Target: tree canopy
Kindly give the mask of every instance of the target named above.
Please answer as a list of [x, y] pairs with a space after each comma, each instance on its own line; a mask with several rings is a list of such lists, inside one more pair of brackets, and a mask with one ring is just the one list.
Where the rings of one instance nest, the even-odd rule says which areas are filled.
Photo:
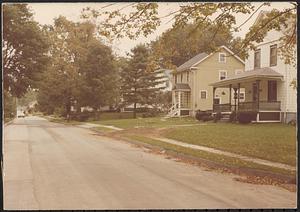
[[38, 81], [39, 73], [42, 72], [47, 64], [48, 58], [47, 54], [48, 50], [48, 42], [43, 31], [37, 22], [33, 21], [33, 15], [26, 4], [4, 4], [3, 9], [3, 72], [4, 90], [10, 93], [14, 96], [20, 97], [26, 93], [29, 87], [33, 88], [36, 87], [36, 81]]
[[[125, 36], [134, 39], [141, 35], [147, 36], [155, 31], [161, 23], [161, 18], [170, 17], [174, 20], [173, 28], [182, 28], [192, 24], [195, 26], [195, 30], [201, 31], [205, 34], [214, 28], [212, 40], [216, 39], [218, 34], [221, 33], [224, 25], [233, 32], [239, 32], [242, 26], [248, 22], [258, 10], [265, 6], [270, 6], [270, 3], [264, 2], [257, 8], [251, 3], [246, 3], [242, 2], [238, 3], [225, 2], [211, 3], [188, 3], [181, 5], [177, 11], [174, 11], [163, 17], [159, 16], [158, 11], [159, 3], [133, 3], [118, 9], [110, 11], [102, 9], [99, 10], [87, 8], [82, 12], [82, 18], [91, 19], [96, 19], [101, 17], [98, 27], [100, 34], [111, 38], [120, 38]], [[292, 30], [286, 30], [281, 39], [281, 54], [287, 63], [293, 64], [296, 60], [294, 55], [296, 39], [296, 19], [297, 3], [291, 2], [289, 8], [280, 9], [274, 9], [267, 15], [255, 26], [251, 27], [240, 45], [241, 49], [235, 54], [241, 54], [247, 56], [248, 49], [253, 49], [255, 43], [260, 42], [262, 38], [266, 36], [266, 33], [272, 30], [276, 30], [280, 31], [290, 25]], [[241, 25], [236, 25], [236, 17], [240, 14], [248, 14], [249, 16]], [[124, 8], [130, 6], [134, 9], [129, 14], [124, 12]], [[212, 45], [216, 45], [218, 42], [212, 42]]]

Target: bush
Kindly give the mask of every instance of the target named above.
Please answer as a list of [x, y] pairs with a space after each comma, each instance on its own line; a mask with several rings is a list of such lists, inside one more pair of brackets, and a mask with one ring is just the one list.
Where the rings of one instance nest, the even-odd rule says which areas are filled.
[[214, 117], [210, 115], [204, 115], [202, 118], [203, 123], [204, 122], [214, 120]]
[[238, 112], [237, 117], [239, 123], [246, 124], [251, 123], [251, 121], [256, 119], [257, 112], [252, 112], [253, 111], [249, 112]]
[[229, 121], [232, 122], [236, 122], [237, 117], [236, 116], [236, 112], [234, 111], [232, 111], [229, 117]]
[[296, 122], [297, 123], [295, 119], [294, 119], [290, 121], [289, 120], [288, 124], [294, 126], [296, 126]]
[[222, 117], [222, 116], [221, 112], [217, 112], [214, 117], [214, 122], [215, 122], [219, 121]]
[[200, 121], [201, 119], [202, 121], [205, 116], [207, 119], [207, 116], [211, 116], [211, 113], [210, 112], [198, 110], [196, 113], [195, 118]]
[[154, 108], [152, 109], [147, 112], [143, 114], [142, 115], [143, 118], [151, 117], [155, 117], [158, 116], [159, 112], [160, 112], [159, 109], [156, 109]]

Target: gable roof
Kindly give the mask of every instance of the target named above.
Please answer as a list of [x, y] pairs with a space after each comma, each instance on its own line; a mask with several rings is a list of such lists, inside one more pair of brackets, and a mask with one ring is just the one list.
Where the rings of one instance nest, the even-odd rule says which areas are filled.
[[198, 54], [186, 62], [181, 65], [177, 68], [177, 71], [180, 71], [178, 72], [186, 70], [190, 68], [196, 63], [202, 60], [209, 55], [205, 53], [200, 53]]
[[[194, 67], [205, 60], [206, 59], [214, 54], [218, 52], [217, 50], [216, 52], [212, 52], [212, 53], [208, 55], [207, 53], [201, 53], [195, 56], [186, 62], [179, 66], [176, 70], [177, 72], [181, 72], [189, 69]], [[220, 49], [222, 49], [222, 48], [229, 52], [229, 53], [237, 59], [242, 63], [244, 64], [244, 61], [239, 57], [233, 53], [230, 49], [225, 46], [221, 46]]]
[[260, 12], [255, 20], [254, 24], [252, 25], [256, 25], [259, 21], [260, 22], [261, 19], [265, 17], [266, 14], [271, 13], [269, 11], [265, 11], [264, 10], [260, 11]]

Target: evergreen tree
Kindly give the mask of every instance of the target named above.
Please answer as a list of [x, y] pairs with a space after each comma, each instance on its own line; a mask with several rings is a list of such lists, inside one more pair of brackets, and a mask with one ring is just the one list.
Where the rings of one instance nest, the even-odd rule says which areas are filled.
[[137, 104], [145, 105], [146, 104], [152, 104], [154, 99], [161, 88], [157, 87], [161, 82], [158, 81], [163, 77], [158, 76], [157, 72], [153, 71], [155, 70], [152, 66], [151, 68], [150, 52], [148, 48], [144, 45], [139, 45], [131, 50], [132, 54], [131, 58], [128, 65], [121, 73], [122, 82], [121, 89], [122, 97], [125, 105], [133, 104], [133, 117], [136, 118], [136, 114]]

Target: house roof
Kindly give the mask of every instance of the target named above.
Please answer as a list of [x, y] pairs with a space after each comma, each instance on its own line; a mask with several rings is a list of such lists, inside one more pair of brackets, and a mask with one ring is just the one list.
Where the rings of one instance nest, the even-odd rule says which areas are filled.
[[190, 86], [188, 84], [184, 83], [178, 83], [174, 85], [173, 90], [191, 90]]
[[[212, 52], [212, 53], [208, 55], [208, 54], [203, 52], [195, 56], [186, 62], [179, 66], [176, 70], [176, 72], [181, 72], [189, 69], [194, 67], [205, 60], [206, 59], [211, 56], [217, 52]], [[228, 48], [225, 46], [221, 46], [220, 49], [222, 49], [222, 48], [229, 52], [229, 53], [237, 59], [242, 63], [244, 64], [244, 61], [236, 55]]]
[[283, 77], [283, 75], [268, 67], [263, 67], [265, 68], [260, 68], [248, 71], [243, 72], [232, 77], [209, 84], [212, 86], [219, 87], [228, 87], [230, 84], [244, 82], [248, 80], [252, 80], [262, 78], [282, 79]]
[[209, 55], [205, 53], [200, 53], [198, 54], [189, 60], [178, 67], [177, 70], [179, 72], [184, 71], [190, 68], [196, 63], [202, 60]]

